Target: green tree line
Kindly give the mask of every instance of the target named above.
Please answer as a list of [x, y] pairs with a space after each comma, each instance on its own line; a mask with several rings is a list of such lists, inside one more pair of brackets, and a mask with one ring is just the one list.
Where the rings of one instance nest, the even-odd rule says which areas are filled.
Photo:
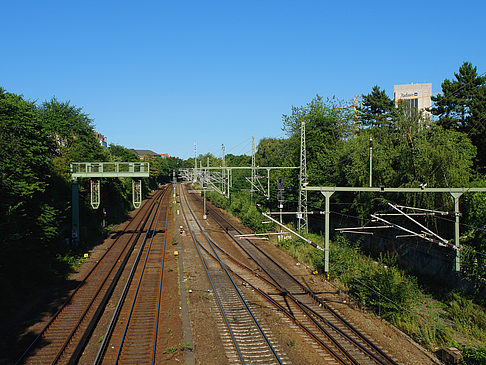
[[[69, 241], [71, 234], [71, 183], [70, 162], [139, 161], [139, 157], [132, 151], [122, 146], [111, 145], [107, 148], [102, 147], [95, 136], [93, 120], [81, 109], [68, 102], [63, 102], [53, 98], [42, 103], [27, 100], [23, 97], [0, 88], [0, 287], [3, 293], [11, 293], [14, 297], [67, 273], [74, 258], [101, 239], [105, 231], [102, 225], [104, 208], [108, 225], [121, 222], [132, 208], [131, 179], [101, 179], [101, 209], [93, 210], [90, 205], [89, 188], [89, 179], [80, 179], [80, 195], [81, 237], [80, 247], [72, 247]], [[173, 170], [181, 166], [182, 160], [175, 158], [159, 158], [155, 159], [145, 156], [151, 163], [151, 177], [143, 180], [144, 194], [169, 180]]]

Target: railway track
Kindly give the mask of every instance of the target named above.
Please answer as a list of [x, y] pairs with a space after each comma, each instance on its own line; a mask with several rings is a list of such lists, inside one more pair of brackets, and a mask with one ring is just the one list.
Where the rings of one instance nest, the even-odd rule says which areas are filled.
[[239, 280], [243, 280], [255, 290], [263, 298], [285, 316], [304, 334], [321, 348], [320, 352], [324, 360], [329, 361], [329, 355], [333, 358], [335, 362], [342, 364], [397, 364], [394, 360], [354, 327], [325, 302], [288, 272], [249, 239], [237, 239], [234, 235], [242, 233], [214, 209], [208, 205], [209, 215], [231, 239], [259, 268], [258, 272], [233, 257], [213, 242], [215, 248], [221, 252], [226, 259], [225, 264]]
[[288, 359], [281, 349], [275, 345], [275, 341], [265, 328], [261, 325], [257, 317], [233, 279], [226, 266], [221, 260], [211, 240], [197, 219], [188, 202], [185, 193], [181, 193], [181, 202], [182, 212], [195, 245], [211, 285], [221, 319], [219, 323], [228, 360], [232, 363], [253, 364], [282, 364], [287, 363]]
[[[122, 294], [102, 343], [94, 364], [115, 364], [119, 363], [136, 364], [160, 363], [162, 359], [162, 352], [159, 345], [167, 336], [167, 332], [159, 331], [159, 326], [161, 319], [160, 315], [164, 308], [164, 295], [166, 287], [164, 283], [164, 267], [166, 247], [166, 235], [168, 223], [170, 192], [170, 187], [163, 197], [152, 219], [148, 236], [142, 245], [134, 262]], [[157, 242], [153, 239], [158, 235], [163, 235], [158, 237]]]
[[15, 364], [38, 364], [77, 363], [99, 320], [133, 252], [140, 243], [140, 238], [144, 232], [148, 233], [147, 223], [159, 204], [158, 199], [165, 194], [167, 188], [156, 193], [144, 203], [137, 213], [75, 289], [67, 300], [52, 317], [47, 324], [17, 360]]

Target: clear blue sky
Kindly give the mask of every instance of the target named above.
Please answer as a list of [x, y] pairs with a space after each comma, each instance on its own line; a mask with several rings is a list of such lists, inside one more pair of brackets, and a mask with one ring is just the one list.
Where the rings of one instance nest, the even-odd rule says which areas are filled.
[[442, 80], [453, 77], [463, 61], [471, 61], [481, 74], [486, 71], [486, 1], [254, 1], [250, 0], [200, 1], [43, 1], [3, 0], [0, 9], [0, 86], [33, 100], [44, 101], [54, 96], [80, 107], [94, 119], [97, 130], [108, 137], [108, 142], [132, 148], [148, 149], [185, 158], [192, 156], [194, 140], [198, 142], [198, 152], [221, 156], [221, 144], [225, 143], [227, 153], [251, 153], [251, 137], [282, 137], [282, 114], [289, 114], [292, 105], [298, 106], [309, 102], [316, 94], [352, 100], [354, 94], [367, 94], [375, 83], [392, 95], [394, 84], [432, 82], [434, 92], [439, 92]]

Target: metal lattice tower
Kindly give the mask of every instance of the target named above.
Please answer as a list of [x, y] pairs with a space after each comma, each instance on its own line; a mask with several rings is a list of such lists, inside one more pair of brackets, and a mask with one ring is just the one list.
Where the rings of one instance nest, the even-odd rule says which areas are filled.
[[308, 232], [308, 226], [307, 203], [307, 191], [303, 188], [308, 185], [306, 162], [306, 153], [305, 130], [305, 122], [301, 122], [301, 136], [300, 159], [299, 186], [298, 214], [298, 230]]
[[225, 160], [225, 147], [223, 143], [222, 145], [222, 191], [225, 192], [226, 192], [226, 177]]
[[255, 155], [255, 138], [256, 137], [252, 136], [252, 159], [251, 178], [251, 190], [250, 188], [251, 194], [251, 200], [253, 200], [253, 194], [255, 183], [256, 172]]
[[194, 141], [194, 173], [193, 181], [196, 182], [197, 178], [197, 156], [196, 141]]

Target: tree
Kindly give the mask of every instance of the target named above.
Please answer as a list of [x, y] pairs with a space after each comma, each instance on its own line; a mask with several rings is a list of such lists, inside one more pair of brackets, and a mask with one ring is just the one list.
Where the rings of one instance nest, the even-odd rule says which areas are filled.
[[305, 122], [306, 133], [307, 167], [309, 175], [309, 181], [311, 184], [334, 183], [336, 170], [335, 166], [336, 152], [344, 142], [347, 139], [352, 135], [353, 129], [353, 125], [351, 111], [344, 109], [339, 109], [338, 106], [343, 103], [333, 98], [325, 101], [318, 94], [311, 102], [304, 106], [298, 107], [292, 107], [292, 113], [289, 115], [283, 115], [283, 128], [289, 136], [289, 152], [292, 161], [298, 164], [300, 153], [300, 133], [301, 123]]
[[40, 279], [42, 273], [33, 274], [43, 265], [42, 261], [49, 255], [49, 244], [58, 234], [57, 210], [52, 206], [51, 195], [47, 193], [52, 173], [52, 168], [50, 156], [53, 150], [41, 121], [39, 113], [34, 102], [28, 101], [21, 96], [9, 93], [0, 87], [0, 235], [0, 286], [5, 289], [12, 282], [7, 279], [15, 276], [16, 285], [20, 286], [26, 282], [25, 277]]
[[[354, 122], [351, 110], [338, 108], [345, 103], [334, 98], [324, 99], [318, 95], [305, 106], [293, 107], [290, 115], [283, 115], [283, 128], [289, 137], [287, 142], [289, 165], [299, 166], [300, 157], [301, 135], [301, 123], [305, 121], [306, 153], [308, 179], [309, 185], [335, 185], [339, 175], [338, 164], [338, 158], [339, 152], [354, 133]], [[281, 175], [285, 177], [286, 197], [295, 203], [298, 199], [299, 183], [299, 169], [283, 171]], [[320, 195], [311, 194], [308, 202], [314, 206], [322, 206], [324, 198]]]
[[394, 101], [386, 95], [385, 90], [380, 90], [379, 86], [375, 85], [372, 89], [371, 93], [366, 95], [362, 94], [362, 105], [358, 110], [358, 118], [362, 126], [367, 127], [390, 127], [395, 109]]
[[477, 168], [482, 171], [486, 165], [486, 76], [476, 74], [478, 69], [469, 62], [464, 62], [459, 69], [458, 73], [454, 73], [455, 80], [446, 79], [442, 84], [442, 95], [438, 95], [432, 98], [435, 104], [431, 110], [433, 114], [439, 117], [438, 124], [447, 129], [451, 129], [466, 133], [477, 148]]
[[289, 154], [288, 142], [284, 139], [270, 138], [264, 138], [259, 141], [257, 148], [257, 151], [255, 155], [256, 164], [260, 166], [285, 166], [285, 164], [288, 160]]
[[72, 147], [79, 135], [88, 135], [92, 134], [94, 130], [92, 125], [92, 121], [87, 114], [83, 113], [82, 109], [71, 105], [70, 102], [60, 102], [55, 97], [48, 101], [44, 102], [39, 108], [40, 115], [45, 129], [49, 135], [57, 144], [57, 152], [61, 155], [63, 150], [68, 149]]
[[119, 145], [110, 144], [109, 148], [108, 149], [108, 153], [110, 157], [110, 161], [123, 162], [139, 162], [140, 160], [136, 153], [131, 150]]

